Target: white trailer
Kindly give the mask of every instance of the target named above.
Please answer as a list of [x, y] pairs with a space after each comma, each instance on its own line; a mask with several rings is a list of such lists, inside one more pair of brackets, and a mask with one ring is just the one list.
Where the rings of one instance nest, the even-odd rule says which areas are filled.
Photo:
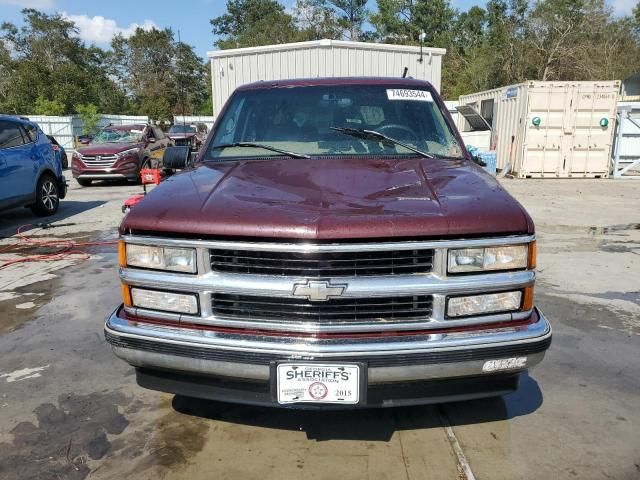
[[[459, 97], [459, 106], [471, 106], [491, 127], [490, 147], [497, 151], [497, 169], [507, 169], [519, 177], [550, 177], [563, 178], [578, 177], [603, 178], [609, 176], [613, 135], [616, 118], [616, 105], [620, 88], [620, 81], [531, 81], [519, 84]], [[463, 134], [482, 128], [481, 122], [459, 114], [458, 127]]]
[[369, 76], [400, 77], [407, 67], [407, 75], [417, 79], [428, 80], [439, 91], [441, 84], [441, 62], [446, 50], [437, 48], [423, 48], [421, 53], [420, 47], [372, 43], [329, 40], [323, 40], [215, 51], [209, 52], [214, 103], [213, 115], [217, 116], [228, 98], [238, 86], [252, 82], [296, 78], [335, 77], [344, 76]]

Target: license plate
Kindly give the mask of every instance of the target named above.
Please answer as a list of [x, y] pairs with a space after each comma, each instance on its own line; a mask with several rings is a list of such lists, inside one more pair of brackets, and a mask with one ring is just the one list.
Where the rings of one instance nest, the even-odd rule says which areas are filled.
[[279, 363], [276, 368], [277, 400], [279, 404], [298, 403], [321, 403], [344, 404], [357, 404], [360, 400], [361, 370], [359, 365], [304, 363]]

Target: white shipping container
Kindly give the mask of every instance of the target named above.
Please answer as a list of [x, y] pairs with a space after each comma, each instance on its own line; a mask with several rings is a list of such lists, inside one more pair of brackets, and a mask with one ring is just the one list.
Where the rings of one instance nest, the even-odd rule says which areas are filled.
[[617, 104], [617, 119], [615, 141], [614, 141], [612, 174], [614, 178], [636, 179], [640, 179], [640, 101], [624, 101]]
[[[499, 170], [507, 168], [519, 177], [607, 177], [609, 173], [617, 101], [620, 87], [620, 81], [564, 81], [552, 82], [530, 81], [524, 83], [463, 96], [459, 98], [460, 105], [471, 105], [492, 125], [491, 148], [497, 150]], [[472, 130], [469, 124], [460, 114], [457, 127], [463, 132]]]
[[345, 76], [368, 76], [401, 77], [406, 66], [408, 70], [407, 75], [417, 79], [430, 81], [439, 92], [441, 81], [441, 59], [447, 50], [435, 48], [423, 48], [420, 62], [420, 47], [360, 42], [325, 40], [214, 51], [208, 53], [211, 63], [211, 73], [214, 104], [214, 116], [218, 115], [228, 98], [238, 86], [252, 82], [296, 78], [334, 77]]

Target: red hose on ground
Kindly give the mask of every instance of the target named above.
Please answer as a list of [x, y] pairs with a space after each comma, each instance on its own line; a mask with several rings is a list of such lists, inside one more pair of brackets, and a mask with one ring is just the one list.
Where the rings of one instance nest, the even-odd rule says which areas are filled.
[[7, 245], [0, 249], [0, 253], [17, 248], [31, 247], [37, 249], [56, 249], [56, 251], [42, 254], [31, 255], [7, 260], [0, 264], [0, 269], [19, 263], [62, 260], [71, 256], [82, 255], [73, 259], [83, 261], [90, 258], [90, 254], [82, 250], [85, 248], [99, 246], [113, 245], [117, 244], [117, 240], [103, 241], [79, 242], [69, 239], [53, 239], [41, 240], [23, 235], [23, 231], [26, 227], [33, 226], [32, 224], [21, 225], [17, 230], [16, 235], [18, 241]]

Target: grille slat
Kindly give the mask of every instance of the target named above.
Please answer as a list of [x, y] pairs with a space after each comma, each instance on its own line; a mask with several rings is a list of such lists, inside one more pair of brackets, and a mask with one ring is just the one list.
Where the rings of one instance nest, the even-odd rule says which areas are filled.
[[428, 273], [433, 269], [433, 249], [368, 252], [329, 252], [304, 254], [288, 252], [266, 252], [242, 250], [211, 249], [210, 254], [211, 269], [215, 271], [248, 274], [263, 274], [283, 276], [323, 277], [387, 275]]
[[[307, 301], [293, 303], [287, 303], [275, 301], [257, 300], [263, 297], [253, 297], [252, 304], [263, 306], [276, 306], [281, 307], [290, 306], [294, 308], [314, 308], [319, 304]], [[383, 298], [377, 303], [373, 303], [371, 298], [364, 302], [357, 305], [363, 308], [385, 306], [389, 304], [389, 298]], [[427, 300], [400, 302], [392, 301], [394, 306], [414, 305], [415, 304], [431, 303], [431, 299]], [[227, 300], [218, 298], [217, 301], [221, 304], [232, 304], [237, 303], [237, 300]], [[350, 308], [354, 305], [350, 302], [342, 308]], [[341, 308], [342, 306], [336, 303], [332, 308]], [[289, 299], [281, 299], [285, 301]]]
[[86, 156], [82, 155], [81, 159], [84, 164], [89, 167], [99, 167], [101, 168], [106, 167], [110, 167], [114, 165], [119, 158], [116, 156], [100, 156], [100, 159], [98, 161], [97, 156]]
[[[382, 262], [405, 261], [409, 261], [413, 262], [416, 258], [421, 258], [421, 257], [414, 255], [408, 255], [406, 256], [398, 256], [374, 258], [368, 258], [364, 257], [358, 258], [345, 258], [325, 259], [324, 261], [330, 262], [334, 264], [358, 261], [373, 261]], [[282, 262], [283, 258], [274, 257], [256, 257], [241, 255], [234, 255], [232, 258], [236, 261], [246, 260], [252, 262], [258, 258], [262, 261], [267, 262]], [[314, 263], [324, 260], [315, 258], [288, 258], [286, 262], [293, 263]], [[212, 254], [211, 258], [219, 261], [226, 262], [229, 257], [227, 256]], [[422, 258], [426, 258], [431, 259], [431, 254], [424, 254]]]
[[341, 322], [392, 321], [412, 319], [426, 320], [430, 318], [432, 313], [432, 296], [426, 295], [395, 297], [352, 299], [331, 299], [325, 302], [314, 302], [298, 299], [251, 296], [246, 295], [212, 294], [212, 310], [215, 315], [226, 317], [261, 320], [295, 321], [299, 320], [337, 323]]

